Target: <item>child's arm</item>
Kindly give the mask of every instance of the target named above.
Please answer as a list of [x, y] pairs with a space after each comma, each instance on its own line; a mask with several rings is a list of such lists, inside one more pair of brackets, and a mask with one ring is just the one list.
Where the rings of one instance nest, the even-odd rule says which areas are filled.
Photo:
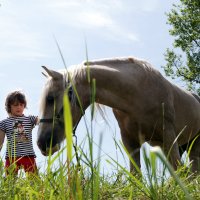
[[0, 150], [1, 150], [4, 142], [5, 136], [5, 132], [0, 129]]

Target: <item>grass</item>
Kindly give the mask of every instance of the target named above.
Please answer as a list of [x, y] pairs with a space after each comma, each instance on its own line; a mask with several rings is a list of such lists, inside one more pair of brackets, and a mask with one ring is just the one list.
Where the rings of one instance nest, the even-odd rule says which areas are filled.
[[[99, 150], [97, 158], [94, 158], [93, 141], [93, 130], [88, 131], [86, 141], [89, 146], [89, 151], [87, 154], [84, 150], [84, 146], [81, 145], [77, 147], [79, 158], [79, 162], [76, 162], [75, 152], [73, 150], [72, 126], [70, 126], [66, 129], [67, 147], [63, 147], [59, 153], [54, 157], [48, 156], [47, 169], [43, 172], [40, 172], [38, 176], [34, 175], [24, 176], [24, 174], [19, 174], [18, 178], [15, 178], [11, 175], [5, 178], [4, 175], [4, 164], [2, 160], [0, 162], [0, 199], [7, 199], [22, 200], [31, 199], [51, 200], [55, 199], [84, 200], [95, 200], [99, 199], [104, 200], [114, 199], [119, 200], [127, 200], [138, 199], [144, 200], [148, 199], [157, 200], [163, 199], [167, 200], [180, 199], [200, 199], [200, 176], [192, 176], [187, 170], [185, 166], [180, 167], [175, 173], [159, 147], [151, 149], [150, 154], [144, 149], [143, 150], [144, 163], [146, 171], [144, 176], [138, 167], [138, 173], [134, 174], [130, 173], [128, 169], [123, 167], [120, 163], [111, 158], [108, 158], [108, 163], [117, 169], [114, 172], [110, 174], [100, 172], [101, 160], [101, 151]], [[67, 124], [71, 124], [71, 114], [69, 111], [69, 101], [65, 96], [64, 101], [64, 110], [65, 120]], [[116, 148], [120, 148], [120, 152], [126, 152], [126, 148], [115, 140]], [[163, 171], [159, 176], [157, 163], [158, 159], [163, 165]], [[63, 153], [67, 155], [67, 161], [62, 160], [61, 155]], [[55, 161], [59, 159], [59, 166], [56, 168], [53, 166]], [[102, 137], [100, 137], [98, 146], [101, 150]], [[171, 175], [168, 177], [164, 176], [167, 172]], [[93, 123], [93, 116], [90, 122]], [[80, 161], [81, 166], [77, 165]], [[135, 166], [134, 159], [132, 161]]]
[[[183, 167], [176, 172], [172, 171], [171, 176], [167, 179], [161, 181], [157, 181], [156, 171], [156, 167], [155, 163], [158, 158], [162, 160], [166, 164], [167, 162], [160, 149], [156, 149], [150, 153], [150, 157], [146, 157], [145, 160], [146, 168], [148, 168], [146, 178], [136, 175], [130, 174], [128, 170], [124, 168], [118, 163], [118, 170], [117, 170], [111, 174], [102, 174], [99, 170], [99, 161], [92, 163], [89, 156], [82, 152], [81, 160], [82, 164], [78, 169], [76, 164], [70, 163], [70, 170], [67, 161], [66, 163], [60, 162], [60, 166], [55, 169], [52, 164], [55, 160], [48, 162], [48, 168], [44, 173], [40, 172], [38, 177], [34, 175], [30, 176], [24, 176], [20, 173], [17, 179], [12, 176], [4, 177], [3, 163], [1, 160], [0, 185], [1, 183], [0, 192], [0, 199], [45, 199], [75, 199], [79, 200], [100, 199], [167, 199], [200, 199], [199, 188], [200, 190], [200, 176], [189, 177], [189, 173], [186, 177]], [[110, 163], [116, 164], [115, 162], [110, 160]], [[166, 167], [170, 172], [170, 166], [168, 169], [168, 163]]]

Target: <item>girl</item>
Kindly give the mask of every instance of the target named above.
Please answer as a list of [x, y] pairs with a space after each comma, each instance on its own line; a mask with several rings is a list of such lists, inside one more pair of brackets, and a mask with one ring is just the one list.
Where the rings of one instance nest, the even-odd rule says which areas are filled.
[[5, 166], [6, 170], [6, 174], [13, 173], [17, 175], [19, 168], [23, 168], [25, 172], [32, 173], [37, 173], [37, 168], [35, 159], [36, 157], [33, 147], [32, 140], [32, 130], [35, 125], [39, 123], [38, 117], [30, 115], [31, 116], [26, 116], [23, 114], [25, 109], [27, 105], [26, 97], [22, 92], [18, 91], [14, 91], [9, 94], [6, 99], [5, 106], [6, 110], [8, 114], [8, 118], [4, 119], [5, 120], [0, 121], [0, 149], [2, 148], [5, 136], [6, 134], [7, 140], [6, 159]]

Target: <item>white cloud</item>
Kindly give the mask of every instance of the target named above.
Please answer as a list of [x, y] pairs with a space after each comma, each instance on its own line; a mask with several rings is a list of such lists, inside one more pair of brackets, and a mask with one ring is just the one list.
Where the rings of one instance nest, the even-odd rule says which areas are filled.
[[98, 27], [111, 26], [115, 23], [114, 22], [110, 17], [111, 16], [107, 16], [101, 13], [95, 12], [83, 12], [81, 13], [80, 13], [79, 17], [78, 21], [79, 19], [80, 24], [84, 25], [85, 27], [85, 25], [89, 27]]
[[139, 42], [139, 36], [137, 36], [137, 35], [132, 33], [128, 33], [127, 35], [128, 39], [132, 41]]
[[[99, 1], [93, 0], [41, 0], [17, 2], [13, 0], [2, 2], [2, 6], [0, 11], [0, 25], [1, 29], [0, 36], [0, 51], [6, 54], [1, 54], [1, 59], [11, 56], [36, 57], [45, 56], [45, 53], [40, 53], [45, 45], [46, 36], [47, 34], [51, 35], [54, 31], [60, 35], [67, 35], [69, 29], [72, 31], [88, 32], [95, 37], [97, 33], [110, 40], [125, 42], [129, 41], [134, 42], [140, 41], [135, 23], [135, 18], [140, 14], [144, 12], [152, 12], [157, 9], [161, 3], [159, 0], [139, 0], [141, 1], [133, 0], [103, 0]], [[12, 49], [18, 49], [17, 52], [12, 52]], [[128, 19], [130, 23], [126, 23]]]
[[[127, 18], [127, 13], [126, 9], [128, 5], [121, 0], [101, 0], [103, 1], [88, 0], [84, 1], [82, 0], [66, 1], [60, 0], [58, 1], [52, 1], [48, 4], [49, 8], [49, 12], [53, 13], [58, 22], [58, 23], [62, 23], [73, 28], [76, 28], [87, 32], [88, 29], [90, 32], [94, 29], [94, 32], [98, 30], [104, 37], [108, 37], [111, 40], [120, 40], [120, 38], [124, 40], [139, 41], [138, 35], [131, 30], [131, 26], [127, 27], [123, 23], [123, 19]], [[134, 19], [133, 17], [132, 25], [134, 25]], [[120, 15], [122, 19], [118, 21]], [[129, 10], [129, 14], [133, 14]], [[123, 14], [125, 15], [124, 18]], [[109, 36], [112, 35], [112, 37]]]

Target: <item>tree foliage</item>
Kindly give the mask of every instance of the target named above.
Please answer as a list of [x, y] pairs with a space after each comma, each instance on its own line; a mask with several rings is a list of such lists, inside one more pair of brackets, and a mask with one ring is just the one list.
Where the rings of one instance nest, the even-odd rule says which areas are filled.
[[180, 77], [183, 81], [187, 83], [188, 88], [194, 91], [196, 91], [200, 94], [200, 38], [200, 0], [180, 0], [180, 4], [174, 5], [169, 14], [167, 14], [168, 18], [168, 24], [171, 25], [170, 35], [175, 37], [173, 44], [173, 49], [167, 49], [165, 55], [165, 59], [167, 62], [164, 68], [166, 75], [170, 76], [173, 78]]

